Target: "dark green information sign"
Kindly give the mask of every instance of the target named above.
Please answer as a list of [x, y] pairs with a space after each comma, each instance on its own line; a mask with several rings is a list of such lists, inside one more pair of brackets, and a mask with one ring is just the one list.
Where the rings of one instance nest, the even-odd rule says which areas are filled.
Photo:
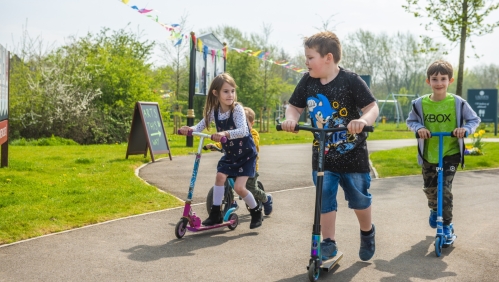
[[163, 123], [160, 112], [158, 103], [152, 102], [137, 102], [134, 111], [129, 138], [126, 159], [128, 155], [139, 154], [144, 154], [144, 158], [147, 154], [147, 150], [149, 149], [152, 161], [155, 161], [154, 154], [169, 154], [170, 160], [172, 159]]
[[497, 123], [498, 113], [497, 109], [498, 105], [498, 89], [468, 89], [468, 96], [467, 100], [470, 105], [480, 118], [482, 122], [495, 124], [495, 135], [497, 135]]

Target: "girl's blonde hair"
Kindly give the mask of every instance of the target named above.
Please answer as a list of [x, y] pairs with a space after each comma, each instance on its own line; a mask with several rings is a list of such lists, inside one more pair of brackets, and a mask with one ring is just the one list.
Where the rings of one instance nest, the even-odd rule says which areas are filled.
[[[218, 97], [212, 92], [216, 91], [217, 95], [221, 90], [225, 82], [226, 83], [235, 88], [237, 88], [235, 81], [228, 73], [222, 73], [214, 78], [210, 85], [208, 93], [206, 99], [203, 115], [205, 122], [206, 129], [210, 129], [209, 117], [211, 112], [218, 109], [220, 105]], [[235, 94], [234, 103], [230, 107], [230, 111], [233, 111], [237, 100], [237, 94]]]
[[255, 119], [255, 113], [252, 109], [248, 107], [244, 107], [245, 114], [247, 119], [250, 122], [248, 123], [253, 123]]

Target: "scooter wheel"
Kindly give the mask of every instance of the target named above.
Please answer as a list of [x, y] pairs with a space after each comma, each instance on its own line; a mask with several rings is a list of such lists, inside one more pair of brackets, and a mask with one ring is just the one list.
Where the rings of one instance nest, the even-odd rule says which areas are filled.
[[438, 236], [437, 236], [435, 240], [435, 253], [437, 257], [440, 257], [442, 249], [442, 238]]
[[175, 230], [175, 234], [178, 239], [182, 239], [185, 234], [187, 230], [186, 225], [187, 227], [187, 222], [185, 219], [181, 219], [176, 225]]
[[309, 281], [317, 281], [319, 277], [320, 273], [320, 268], [316, 268], [315, 266], [316, 262], [314, 261], [310, 263], [308, 270], [308, 275]]
[[[232, 192], [232, 188], [229, 183], [229, 179], [228, 181], [227, 179], [224, 185], [225, 187], [224, 196], [224, 200], [223, 198], [221, 209], [224, 214], [228, 211], [234, 199]], [[213, 205], [213, 187], [211, 187], [207, 195], [206, 202], [206, 209], [208, 214], [210, 213], [212, 205]]]
[[236, 228], [238, 225], [238, 215], [234, 213], [232, 213], [229, 218], [229, 220], [233, 220], [235, 222], [232, 224], [227, 227], [231, 230], [237, 229]]

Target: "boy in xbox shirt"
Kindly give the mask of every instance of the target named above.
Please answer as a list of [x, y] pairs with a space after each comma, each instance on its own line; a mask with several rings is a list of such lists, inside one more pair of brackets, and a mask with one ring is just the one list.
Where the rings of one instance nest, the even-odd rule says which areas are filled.
[[436, 169], [439, 162], [439, 138], [431, 138], [430, 132], [452, 132], [458, 138], [444, 138], [443, 151], [443, 166], [444, 180], [443, 187], [444, 191], [443, 206], [443, 231], [446, 236], [452, 236], [454, 231], [452, 221], [453, 217], [452, 213], [453, 207], [452, 182], [459, 164], [464, 165], [464, 141], [465, 133], [472, 134], [480, 123], [480, 119], [467, 102], [459, 96], [447, 93], [448, 86], [454, 81], [452, 65], [445, 61], [439, 60], [434, 62], [428, 67], [426, 83], [431, 87], [433, 93], [424, 96], [412, 101], [412, 109], [406, 122], [408, 127], [419, 134], [418, 145], [418, 162], [422, 167], [422, 172], [424, 184], [423, 190], [428, 200], [428, 207], [430, 208], [429, 225], [433, 228], [437, 228], [437, 196], [438, 174]]

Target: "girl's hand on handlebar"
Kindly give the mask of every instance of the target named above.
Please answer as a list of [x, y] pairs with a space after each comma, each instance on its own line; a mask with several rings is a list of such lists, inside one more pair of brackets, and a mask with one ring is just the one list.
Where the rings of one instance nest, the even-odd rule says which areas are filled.
[[362, 132], [364, 127], [368, 125], [366, 120], [361, 119], [351, 120], [350, 122], [347, 126], [348, 130], [351, 134], [358, 134]]
[[464, 128], [456, 128], [455, 130], [454, 128], [453, 135], [456, 136], [458, 138], [462, 138], [466, 137], [466, 129]]
[[179, 130], [182, 135], [187, 135], [189, 131], [193, 131], [192, 130], [189, 126], [182, 126]]
[[291, 132], [296, 133], [298, 132], [294, 130], [297, 124], [297, 122], [292, 120], [285, 120], [280, 124], [283, 131]]
[[427, 139], [431, 138], [431, 133], [428, 129], [424, 128], [422, 128], [417, 131], [417, 132], [419, 136], [420, 139]]
[[223, 132], [218, 132], [214, 134], [213, 134], [211, 139], [216, 142], [221, 142], [222, 137], [226, 137], [228, 139], [229, 137], [226, 131], [221, 131]]

